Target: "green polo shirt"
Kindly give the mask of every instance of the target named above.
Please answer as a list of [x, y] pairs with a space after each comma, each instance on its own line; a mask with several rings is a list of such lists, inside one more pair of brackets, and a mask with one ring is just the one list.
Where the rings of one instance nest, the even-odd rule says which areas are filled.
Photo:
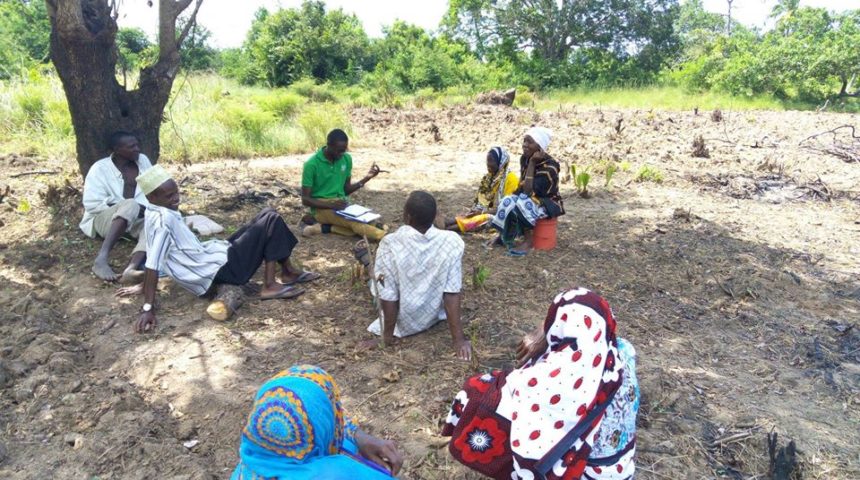
[[302, 188], [311, 188], [311, 197], [318, 199], [347, 199], [344, 189], [345, 182], [351, 176], [352, 166], [352, 160], [349, 154], [345, 153], [338, 159], [333, 162], [329, 161], [323, 154], [323, 148], [321, 148], [304, 163], [302, 177]]

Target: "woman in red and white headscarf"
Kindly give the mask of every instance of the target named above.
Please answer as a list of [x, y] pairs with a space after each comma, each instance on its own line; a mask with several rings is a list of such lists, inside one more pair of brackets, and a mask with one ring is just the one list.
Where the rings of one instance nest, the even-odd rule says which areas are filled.
[[524, 339], [517, 352], [520, 367], [510, 372], [495, 371], [490, 374], [470, 378], [455, 398], [442, 435], [452, 436], [449, 449], [454, 458], [470, 468], [495, 479], [514, 480], [550, 479], [627, 480], [634, 475], [635, 420], [639, 404], [639, 392], [635, 374], [635, 352], [629, 343], [616, 337], [614, 318], [607, 302], [595, 293], [584, 289], [574, 289], [558, 295], [553, 302], [542, 327]]

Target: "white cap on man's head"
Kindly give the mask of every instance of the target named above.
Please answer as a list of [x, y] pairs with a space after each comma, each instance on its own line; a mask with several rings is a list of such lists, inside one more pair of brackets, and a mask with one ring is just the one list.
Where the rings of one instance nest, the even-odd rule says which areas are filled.
[[172, 178], [165, 168], [159, 165], [156, 165], [141, 174], [135, 179], [142, 192], [146, 195], [148, 195], [159, 187], [164, 183]]

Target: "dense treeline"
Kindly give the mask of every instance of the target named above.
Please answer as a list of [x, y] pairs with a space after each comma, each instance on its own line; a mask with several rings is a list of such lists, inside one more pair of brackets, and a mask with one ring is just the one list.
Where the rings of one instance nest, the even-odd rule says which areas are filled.
[[[386, 28], [382, 38], [370, 39], [358, 18], [339, 9], [329, 11], [320, 0], [306, 0], [301, 7], [275, 11], [259, 10], [241, 48], [217, 52], [208, 45], [209, 32], [198, 26], [182, 54], [186, 70], [214, 70], [248, 84], [284, 87], [306, 78], [351, 86], [373, 95], [373, 101], [384, 103], [397, 94], [454, 89], [474, 91], [523, 85], [532, 89], [583, 87], [591, 88], [669, 84], [695, 90], [712, 90], [738, 95], [761, 95], [818, 104], [830, 98], [860, 96], [857, 78], [860, 66], [860, 10], [837, 13], [818, 8], [798, 8], [799, 0], [781, 0], [772, 13], [775, 27], [763, 32], [727, 20], [725, 16], [705, 11], [701, 0], [563, 0], [559, 2], [528, 2], [521, 0], [450, 0], [448, 11], [436, 33], [398, 21]], [[0, 0], [0, 78], [7, 78], [30, 65], [48, 62], [49, 27], [43, 1]], [[156, 58], [156, 47], [141, 30], [122, 29], [118, 37], [119, 75], [125, 76]]]

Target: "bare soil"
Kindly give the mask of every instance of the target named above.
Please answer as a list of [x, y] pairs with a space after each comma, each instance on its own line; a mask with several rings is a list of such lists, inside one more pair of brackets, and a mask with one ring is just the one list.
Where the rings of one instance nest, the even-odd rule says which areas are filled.
[[[489, 106], [429, 110], [353, 110], [355, 176], [375, 161], [388, 171], [356, 195], [356, 201], [376, 208], [396, 228], [407, 192], [422, 188], [435, 194], [442, 210], [452, 214], [469, 207], [488, 146], [501, 144], [518, 153], [524, 128], [539, 123], [556, 131], [550, 153], [569, 164], [592, 167], [591, 198], [579, 198], [570, 182], [563, 185], [568, 214], [560, 220], [557, 249], [516, 258], [482, 248], [483, 234], [466, 237], [465, 275], [482, 265], [490, 275], [481, 287], [466, 280], [464, 310], [479, 361], [472, 365], [456, 361], [444, 324], [385, 350], [356, 354], [355, 346], [376, 314], [363, 287], [352, 283], [351, 241], [331, 235], [302, 240], [294, 258], [324, 276], [297, 301], [248, 302], [232, 320], [220, 324], [205, 317], [207, 303], [168, 283], [162, 288], [159, 331], [145, 336], [131, 333], [139, 302], [113, 298], [114, 287], [95, 280], [89, 269], [99, 245], [79, 232], [81, 182], [72, 163], [15, 156], [0, 157], [0, 195], [10, 185], [0, 213], [0, 478], [227, 478], [236, 462], [240, 433], [257, 386], [269, 376], [292, 363], [317, 363], [330, 371], [342, 385], [348, 410], [371, 432], [395, 438], [407, 456], [403, 479], [477, 478], [451, 460], [438, 431], [449, 402], [467, 374], [510, 365], [518, 338], [541, 321], [555, 292], [577, 284], [600, 292], [613, 305], [621, 334], [637, 346], [643, 401], [639, 419], [639, 479], [767, 478], [766, 432], [774, 431], [798, 444], [801, 478], [860, 479], [860, 241], [860, 165], [799, 146], [810, 135], [859, 120], [852, 115], [786, 112], [724, 112], [721, 123], [704, 113], [566, 109], [548, 113]], [[232, 229], [267, 204], [279, 209], [293, 225], [303, 213], [296, 195], [303, 156], [245, 161], [227, 160], [172, 169], [182, 181], [185, 210], [203, 213]], [[663, 173], [663, 183], [635, 181], [638, 168], [646, 163]], [[630, 163], [605, 188], [603, 170], [607, 160]], [[692, 157], [694, 137], [702, 135], [710, 158]], [[119, 269], [133, 246], [128, 241], [113, 255]], [[13, 175], [44, 169], [58, 173]]]

